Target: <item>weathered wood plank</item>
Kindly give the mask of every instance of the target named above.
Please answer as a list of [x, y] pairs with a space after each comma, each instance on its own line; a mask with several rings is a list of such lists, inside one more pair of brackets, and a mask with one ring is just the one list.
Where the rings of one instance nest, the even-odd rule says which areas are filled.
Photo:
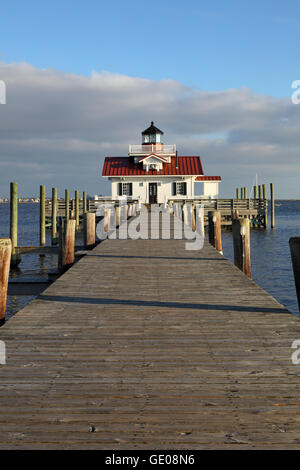
[[185, 240], [107, 240], [91, 251], [48, 288], [44, 293], [11, 319], [0, 331], [0, 339], [5, 341], [7, 348], [7, 365], [0, 368], [0, 449], [154, 449], [226, 449], [235, 448], [256, 449], [298, 448], [300, 425], [300, 386], [299, 367], [291, 363], [291, 342], [300, 338], [300, 321], [208, 244], [200, 251], [185, 251]]

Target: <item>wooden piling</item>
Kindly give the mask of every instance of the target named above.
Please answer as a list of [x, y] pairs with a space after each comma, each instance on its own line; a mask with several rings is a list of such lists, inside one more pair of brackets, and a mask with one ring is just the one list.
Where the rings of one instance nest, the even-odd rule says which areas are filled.
[[5, 322], [7, 295], [9, 275], [10, 266], [12, 250], [12, 243], [11, 239], [5, 238], [7, 239], [0, 239], [0, 326], [2, 326]]
[[292, 263], [294, 276], [296, 292], [298, 301], [298, 307], [300, 312], [300, 237], [292, 237], [289, 241]]
[[[110, 209], [105, 209], [104, 214], [104, 232], [109, 232], [110, 226]], [[129, 207], [127, 206], [126, 206], [127, 208]], [[128, 214], [127, 217], [128, 219]]]
[[45, 205], [46, 193], [46, 189], [44, 185], [41, 185], [40, 188], [40, 246], [44, 246], [46, 243], [46, 237], [45, 218]]
[[57, 188], [52, 188], [52, 215], [51, 234], [51, 244], [54, 245], [57, 243]]
[[59, 262], [60, 268], [64, 270], [69, 267], [74, 263], [75, 257], [75, 240], [76, 220], [72, 219], [67, 221], [60, 218], [60, 249]]
[[219, 253], [223, 254], [222, 249], [221, 223], [221, 215], [219, 211], [209, 211], [208, 213], [209, 227], [209, 241], [212, 246], [214, 246]]
[[250, 222], [248, 218], [244, 218], [242, 221], [235, 219], [232, 220], [232, 229], [234, 252], [234, 264], [249, 277], [251, 277], [251, 269], [250, 246]]
[[95, 237], [96, 229], [96, 215], [97, 214], [88, 212], [84, 214], [84, 244], [87, 249], [90, 249], [94, 247], [96, 241]]
[[259, 198], [261, 201], [262, 197], [262, 186], [260, 185], [259, 184], [258, 189]]
[[12, 182], [10, 185], [10, 236], [12, 247], [11, 259], [11, 263], [12, 267], [17, 267], [21, 260], [21, 255], [17, 254], [16, 249], [18, 245], [18, 191], [16, 182]]
[[118, 204], [116, 207], [115, 205], [116, 215], [116, 226], [117, 228], [120, 224], [120, 207]]
[[262, 191], [265, 208], [264, 211], [264, 227], [267, 228], [268, 222], [268, 214], [267, 203], [266, 188], [266, 184], [263, 184], [262, 187]]
[[67, 188], [65, 191], [65, 220], [69, 220], [70, 216], [69, 201], [69, 191]]
[[85, 191], [83, 193], [83, 214], [87, 213], [87, 195]]
[[196, 222], [195, 207], [196, 206], [192, 205], [191, 210], [192, 225], [192, 229], [195, 233], [197, 227], [196, 226]]
[[275, 207], [274, 190], [274, 184], [272, 183], [270, 183], [270, 188], [271, 206], [271, 228], [274, 229], [275, 227]]
[[76, 226], [76, 230], [78, 230], [79, 226], [79, 192], [77, 189], [75, 192], [75, 216]]

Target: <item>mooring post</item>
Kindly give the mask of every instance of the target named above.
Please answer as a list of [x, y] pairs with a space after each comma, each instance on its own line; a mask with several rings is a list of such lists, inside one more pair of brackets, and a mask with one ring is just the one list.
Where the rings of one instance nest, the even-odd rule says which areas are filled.
[[260, 184], [258, 187], [259, 200], [261, 200], [262, 196], [262, 187]]
[[250, 278], [251, 278], [251, 268], [250, 247], [250, 221], [248, 218], [244, 218], [241, 223], [241, 231], [243, 250], [243, 270], [244, 274]]
[[195, 233], [197, 227], [196, 226], [196, 222], [195, 207], [193, 204], [191, 207], [192, 215], [191, 213], [192, 219], [192, 229]]
[[289, 241], [292, 263], [294, 276], [296, 292], [298, 301], [298, 307], [300, 312], [300, 237], [292, 237]]
[[17, 183], [13, 182], [10, 185], [10, 237], [12, 246], [11, 263], [11, 267], [16, 267], [20, 263], [21, 259], [21, 255], [17, 254], [18, 238], [18, 196]]
[[274, 229], [275, 227], [275, 207], [274, 190], [274, 184], [272, 183], [270, 183], [270, 187], [271, 205], [271, 228]]
[[96, 213], [86, 212], [83, 217], [84, 219], [84, 244], [87, 249], [91, 249], [95, 246], [96, 238], [95, 240], [96, 228]]
[[115, 207], [116, 215], [116, 226], [118, 227], [120, 224], [120, 205], [116, 205]]
[[52, 188], [52, 217], [51, 236], [51, 244], [53, 245], [57, 243], [57, 188]]
[[83, 195], [83, 214], [87, 213], [87, 194], [84, 190]]
[[267, 228], [268, 220], [268, 206], [266, 192], [266, 184], [263, 184], [262, 187], [263, 196], [264, 212], [264, 228]]
[[67, 189], [65, 189], [65, 220], [69, 220], [70, 216], [69, 201], [69, 190]]
[[221, 215], [220, 211], [214, 211], [213, 216], [213, 220], [215, 228], [215, 247], [217, 251], [221, 254], [223, 254], [222, 247], [222, 243], [221, 224]]
[[221, 215], [219, 211], [209, 211], [208, 213], [209, 227], [209, 243], [216, 248], [216, 249], [219, 253], [223, 254], [222, 249], [221, 222]]
[[67, 221], [60, 218], [60, 247], [59, 264], [61, 269], [65, 269], [73, 264], [75, 259], [75, 240], [76, 220], [72, 219]]
[[46, 237], [45, 218], [45, 205], [46, 193], [46, 189], [44, 185], [41, 185], [40, 188], [40, 246], [44, 246], [46, 243]]
[[234, 252], [234, 264], [249, 277], [251, 277], [251, 269], [250, 246], [250, 222], [248, 218], [244, 218], [242, 221], [235, 219], [232, 220], [232, 229]]
[[[110, 209], [106, 208], [104, 212], [104, 232], [109, 232], [110, 226]], [[126, 206], [127, 208], [129, 207], [127, 206]], [[128, 219], [128, 214], [127, 217]]]
[[205, 235], [204, 216], [204, 210], [200, 207], [197, 204], [196, 207], [196, 229], [197, 231], [203, 239], [204, 241], [205, 239]]
[[11, 260], [12, 248], [12, 244], [11, 239], [5, 238], [7, 239], [0, 239], [0, 326], [2, 326], [5, 322], [7, 295], [9, 275], [10, 266]]
[[75, 192], [75, 216], [76, 226], [76, 230], [78, 230], [79, 226], [79, 192], [77, 189]]

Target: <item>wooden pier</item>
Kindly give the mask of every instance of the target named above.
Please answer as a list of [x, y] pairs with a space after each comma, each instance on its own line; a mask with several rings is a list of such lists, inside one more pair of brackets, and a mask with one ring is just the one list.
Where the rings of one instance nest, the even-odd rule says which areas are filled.
[[185, 251], [185, 240], [167, 240], [106, 240], [93, 249], [57, 280], [41, 295], [7, 322], [0, 330], [0, 339], [6, 343], [7, 363], [0, 366], [0, 449], [278, 449], [298, 449], [300, 444], [300, 367], [291, 363], [292, 342], [300, 337], [300, 322], [273, 298], [235, 267], [207, 243], [201, 251]]

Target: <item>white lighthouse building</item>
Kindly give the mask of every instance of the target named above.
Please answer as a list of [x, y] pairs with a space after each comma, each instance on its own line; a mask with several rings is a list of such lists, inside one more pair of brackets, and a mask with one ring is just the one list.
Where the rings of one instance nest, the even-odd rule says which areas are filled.
[[164, 133], [154, 125], [153, 120], [150, 125], [142, 134], [142, 143], [138, 145], [129, 145], [128, 156], [120, 157], [105, 157], [102, 175], [111, 181], [111, 192], [112, 200], [116, 200], [124, 196], [137, 200], [143, 203], [166, 203], [170, 200], [195, 199], [194, 188], [195, 181], [202, 183], [202, 193], [199, 197], [208, 198], [218, 198], [221, 176], [205, 176], [203, 170], [200, 156], [179, 156], [175, 144], [163, 144], [163, 137]]

